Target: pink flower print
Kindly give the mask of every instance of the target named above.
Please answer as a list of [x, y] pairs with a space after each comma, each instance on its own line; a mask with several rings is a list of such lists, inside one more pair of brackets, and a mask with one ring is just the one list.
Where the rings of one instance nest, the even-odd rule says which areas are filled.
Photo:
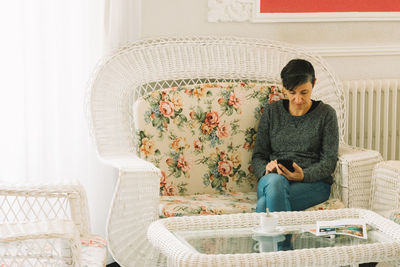
[[163, 171], [161, 171], [160, 187], [164, 187], [166, 184], [168, 179], [166, 173]]
[[216, 178], [215, 177], [212, 173], [209, 178], [210, 181], [212, 181]]
[[220, 210], [216, 209], [209, 209], [205, 206], [201, 206], [200, 216], [201, 215], [212, 215], [221, 214], [222, 212]]
[[168, 166], [172, 166], [174, 164], [174, 160], [172, 158], [168, 158], [167, 157], [166, 162]]
[[166, 117], [170, 117], [174, 115], [174, 106], [172, 102], [168, 101], [160, 101], [159, 109], [162, 114]]
[[214, 111], [211, 111], [206, 114], [206, 116], [205, 123], [213, 128], [217, 126], [219, 122], [220, 117], [219, 117], [218, 113]]
[[225, 160], [225, 159], [227, 155], [225, 151], [221, 151], [219, 155], [219, 156], [221, 160]]
[[163, 213], [165, 217], [175, 217], [175, 213], [173, 212], [164, 211]]
[[283, 99], [283, 95], [279, 92], [271, 92], [268, 97], [268, 102], [269, 104], [280, 100], [281, 99]]
[[193, 146], [195, 150], [202, 150], [203, 145], [201, 141], [198, 139], [197, 139], [193, 141]]
[[171, 183], [171, 184], [166, 185], [164, 189], [163, 194], [165, 196], [172, 196], [177, 195], [178, 190], [177, 186]]
[[242, 101], [241, 97], [238, 96], [235, 92], [231, 92], [229, 98], [228, 103], [229, 105], [235, 107], [233, 108], [237, 109], [242, 105]]
[[162, 91], [161, 93], [161, 97], [164, 101], [165, 100], [167, 96], [167, 92], [166, 91]]
[[191, 168], [191, 164], [187, 158], [188, 157], [186, 157], [182, 154], [181, 154], [178, 159], [177, 166], [177, 167], [181, 168], [183, 172], [188, 172]]
[[217, 132], [217, 136], [220, 138], [226, 138], [230, 135], [231, 131], [231, 129], [230, 124], [224, 121], [224, 122], [218, 125]]
[[213, 127], [205, 123], [204, 122], [201, 126], [201, 131], [202, 129], [203, 134], [210, 134], [212, 132], [213, 128]]
[[221, 175], [226, 176], [232, 174], [233, 170], [233, 165], [231, 161], [228, 160], [218, 161], [218, 171]]

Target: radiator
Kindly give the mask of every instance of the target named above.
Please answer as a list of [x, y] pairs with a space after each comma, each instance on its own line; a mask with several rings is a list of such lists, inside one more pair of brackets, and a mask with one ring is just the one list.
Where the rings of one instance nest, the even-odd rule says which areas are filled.
[[343, 82], [347, 108], [347, 128], [345, 134], [345, 140], [348, 144], [379, 151], [385, 160], [400, 160], [400, 80], [394, 79], [386, 79], [384, 80], [367, 80], [347, 81]]

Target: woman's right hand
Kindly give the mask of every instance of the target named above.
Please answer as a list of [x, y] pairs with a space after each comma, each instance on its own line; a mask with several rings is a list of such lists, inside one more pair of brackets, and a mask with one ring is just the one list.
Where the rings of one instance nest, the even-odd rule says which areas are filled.
[[270, 161], [266, 166], [266, 174], [271, 173], [276, 173], [278, 168], [279, 168], [278, 165], [277, 160], [272, 160], [274, 161]]

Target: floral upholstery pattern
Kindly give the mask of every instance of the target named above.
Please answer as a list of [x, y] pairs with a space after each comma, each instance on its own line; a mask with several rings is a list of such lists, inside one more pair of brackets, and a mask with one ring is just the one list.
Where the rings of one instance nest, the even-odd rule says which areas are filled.
[[[236, 193], [229, 192], [222, 194], [209, 194], [180, 196], [162, 196], [160, 202], [160, 218], [179, 216], [205, 215], [216, 214], [227, 214], [240, 213], [255, 212], [255, 209], [257, 201], [257, 197], [256, 192], [241, 193], [237, 192]], [[306, 210], [314, 210], [337, 209], [345, 208], [344, 204], [339, 199], [330, 199]]]
[[[227, 214], [249, 212], [255, 212], [257, 199], [256, 192], [257, 179], [251, 172], [251, 157], [257, 132], [258, 122], [263, 111], [264, 104], [273, 102], [283, 98], [284, 94], [278, 85], [240, 82], [236, 83], [198, 84], [171, 88], [155, 91], [138, 99], [133, 107], [135, 116], [134, 127], [137, 134], [136, 146], [138, 155], [142, 158], [151, 162], [161, 170], [162, 177], [160, 183], [160, 217], [212, 214]], [[329, 200], [312, 208], [313, 209], [342, 208], [345, 206], [338, 200]]]
[[314, 206], [307, 209], [305, 210], [307, 211], [320, 210], [337, 209], [341, 209], [346, 208], [344, 204], [338, 199], [331, 198], [326, 201]]
[[400, 210], [396, 210], [396, 211], [391, 212], [390, 216], [390, 220], [391, 220], [397, 223], [398, 224], [400, 224]]
[[234, 193], [229, 192], [221, 194], [205, 194], [199, 195], [177, 196], [165, 196], [161, 197], [160, 212], [160, 217], [188, 216], [193, 215], [227, 214], [251, 212], [255, 212], [255, 210], [257, 199], [256, 192], [250, 192], [246, 193], [238, 192]]
[[162, 172], [162, 178], [160, 186], [160, 195], [165, 196], [255, 191], [256, 179], [250, 170], [251, 155], [259, 119], [262, 113], [264, 103], [278, 100], [283, 98], [283, 94], [277, 85], [271, 84], [247, 83], [199, 84], [165, 89], [153, 92], [137, 100], [134, 107], [135, 117], [134, 125], [139, 139], [135, 140], [139, 156], [155, 164]]

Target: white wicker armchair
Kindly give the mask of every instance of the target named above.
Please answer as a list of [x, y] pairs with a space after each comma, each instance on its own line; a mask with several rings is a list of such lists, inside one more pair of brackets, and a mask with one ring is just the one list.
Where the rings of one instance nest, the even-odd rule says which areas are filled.
[[148, 266], [163, 265], [164, 259], [151, 246], [146, 237], [148, 225], [159, 218], [160, 170], [150, 163], [137, 157], [135, 144], [134, 113], [132, 107], [136, 100], [152, 91], [170, 87], [209, 82], [266, 81], [280, 83], [280, 70], [291, 58], [306, 58], [315, 66], [318, 82], [313, 92], [313, 99], [320, 99], [334, 107], [337, 112], [340, 130], [341, 147], [332, 195], [341, 199], [346, 206], [353, 207], [367, 208], [370, 194], [370, 184], [373, 165], [382, 159], [379, 153], [347, 146], [343, 143], [345, 130], [346, 119], [345, 101], [341, 85], [327, 66], [323, 59], [307, 51], [283, 43], [259, 39], [224, 37], [208, 37], [206, 38], [170, 38], [140, 41], [120, 49], [104, 60], [95, 72], [87, 100], [89, 121], [99, 156], [105, 162], [119, 169], [120, 173], [108, 219], [107, 232], [107, 240], [110, 252], [119, 263], [125, 266]]
[[20, 185], [0, 184], [0, 266], [105, 266], [106, 249], [104, 240], [94, 236], [90, 236], [89, 216], [86, 195], [82, 186], [78, 182], [54, 184]]

